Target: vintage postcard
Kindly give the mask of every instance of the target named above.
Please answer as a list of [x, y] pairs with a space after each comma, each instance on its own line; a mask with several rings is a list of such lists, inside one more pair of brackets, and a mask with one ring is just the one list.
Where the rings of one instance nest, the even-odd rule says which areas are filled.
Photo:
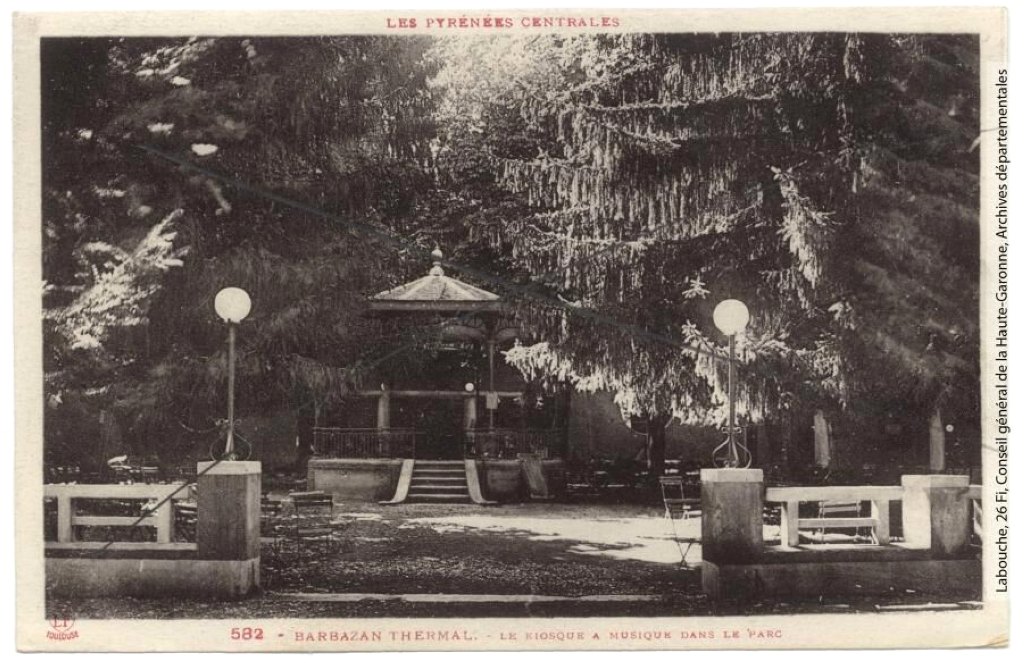
[[1007, 644], [1010, 567], [1009, 92], [1005, 11], [997, 8], [837, 9], [794, 10], [32, 14], [15, 15], [15, 164], [17, 640], [22, 651], [353, 651], [1002, 647]]

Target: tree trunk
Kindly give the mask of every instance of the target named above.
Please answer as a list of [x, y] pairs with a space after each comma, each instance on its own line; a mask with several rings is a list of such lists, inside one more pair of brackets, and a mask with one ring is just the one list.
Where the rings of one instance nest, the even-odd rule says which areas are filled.
[[781, 416], [782, 421], [779, 430], [778, 441], [779, 439], [778, 458], [777, 464], [780, 466], [784, 477], [788, 477], [792, 475], [792, 454], [791, 452], [793, 440], [793, 415], [791, 411], [787, 410]]
[[946, 467], [945, 457], [946, 449], [946, 437], [940, 409], [936, 408], [932, 413], [929, 423], [929, 467], [931, 472], [936, 473], [944, 471]]
[[558, 404], [556, 410], [557, 423], [555, 427], [559, 432], [559, 452], [558, 457], [567, 460], [574, 456], [570, 447], [570, 431], [572, 399], [572, 388], [571, 384], [565, 383], [560, 385], [558, 392]]
[[829, 468], [832, 464], [832, 445], [831, 426], [825, 414], [822, 410], [817, 410], [814, 415], [813, 425], [814, 433], [814, 451], [815, 465], [820, 468]]
[[659, 414], [647, 417], [647, 468], [652, 481], [664, 474], [665, 461], [666, 429], [671, 417]]

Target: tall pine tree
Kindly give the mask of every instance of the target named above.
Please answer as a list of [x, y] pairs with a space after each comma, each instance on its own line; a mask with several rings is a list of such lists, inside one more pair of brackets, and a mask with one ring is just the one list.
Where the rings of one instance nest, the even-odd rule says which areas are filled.
[[[497, 189], [514, 194], [526, 205], [520, 214], [476, 214], [471, 231], [479, 241], [511, 256], [514, 269], [566, 304], [550, 307], [531, 297], [521, 301], [522, 313], [544, 342], [513, 350], [507, 357], [527, 373], [557, 375], [586, 390], [611, 389], [624, 414], [650, 419], [652, 469], [660, 470], [663, 426], [673, 417], [692, 422], [722, 421], [724, 401], [724, 340], [711, 323], [710, 312], [720, 299], [739, 297], [753, 310], [752, 324], [740, 340], [740, 411], [755, 420], [795, 406], [846, 410], [867, 400], [928, 408], [976, 385], [976, 220], [973, 209], [977, 162], [968, 149], [977, 133], [976, 39], [890, 35], [769, 34], [554, 36], [446, 41], [438, 47], [446, 155], [459, 166], [474, 152]], [[931, 275], [937, 260], [959, 278], [958, 290]], [[877, 390], [881, 367], [890, 378], [884, 391]]]

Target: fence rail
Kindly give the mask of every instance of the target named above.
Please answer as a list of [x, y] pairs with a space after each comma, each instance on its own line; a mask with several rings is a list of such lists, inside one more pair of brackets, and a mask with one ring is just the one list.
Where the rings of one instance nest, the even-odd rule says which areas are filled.
[[[124, 526], [150, 527], [156, 529], [156, 544], [168, 544], [172, 541], [174, 525], [174, 500], [187, 500], [190, 494], [179, 485], [169, 484], [135, 484], [131, 485], [109, 484], [46, 484], [44, 488], [44, 499], [55, 499], [57, 504], [57, 544], [79, 544], [75, 537], [75, 526], [97, 527]], [[138, 515], [79, 515], [75, 513], [75, 500], [114, 500], [144, 501], [161, 506], [147, 510], [146, 505], [140, 505]]]
[[415, 458], [417, 439], [422, 436], [421, 432], [414, 429], [400, 428], [381, 429], [373, 428], [319, 428], [314, 428], [314, 448], [317, 456], [325, 458]]
[[524, 453], [538, 454], [542, 459], [557, 456], [558, 444], [563, 432], [558, 430], [524, 429], [497, 429], [466, 430], [467, 444], [474, 457], [487, 458], [515, 458], [517, 454]]
[[[888, 545], [890, 541], [890, 502], [903, 500], [903, 490], [902, 486], [814, 486], [810, 487], [783, 487], [766, 489], [765, 501], [779, 503], [781, 507], [781, 536], [783, 544], [791, 547], [799, 545], [799, 529], [860, 528], [870, 528], [878, 545]], [[871, 517], [830, 516], [815, 518], [800, 518], [799, 513], [800, 502], [817, 502], [823, 505], [858, 505], [865, 501], [871, 502]], [[833, 513], [839, 513], [841, 509], [833, 509]]]
[[[802, 486], [798, 487], [770, 487], [765, 489], [765, 502], [781, 504], [781, 535], [783, 546], [799, 546], [799, 529], [862, 528], [871, 528], [875, 541], [880, 545], [888, 545], [890, 541], [890, 503], [903, 501], [905, 488], [901, 486]], [[972, 500], [975, 528], [980, 537], [980, 486], [969, 486], [967, 498]], [[799, 512], [800, 503], [819, 502], [819, 517], [800, 517]], [[862, 502], [871, 502], [871, 516], [851, 516], [843, 512], [859, 507]]]

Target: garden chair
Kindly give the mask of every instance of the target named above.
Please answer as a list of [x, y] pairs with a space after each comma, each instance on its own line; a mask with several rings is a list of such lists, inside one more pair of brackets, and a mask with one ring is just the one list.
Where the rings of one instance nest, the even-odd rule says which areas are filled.
[[687, 566], [686, 556], [693, 545], [697, 543], [697, 539], [690, 538], [685, 540], [687, 544], [684, 548], [675, 525], [677, 519], [685, 520], [692, 516], [700, 516], [700, 499], [687, 497], [684, 487], [686, 483], [684, 476], [680, 475], [660, 476], [659, 481], [664, 507], [664, 517], [669, 520], [673, 538], [679, 549], [683, 566]]
[[263, 495], [261, 498], [260, 519], [261, 537], [269, 537], [273, 539], [273, 544], [275, 548], [279, 547], [281, 540], [283, 518], [284, 504], [282, 500], [270, 498], [268, 495]]
[[665, 511], [665, 517], [671, 519], [680, 518], [685, 519], [691, 516], [700, 516], [700, 499], [686, 496], [684, 488], [685, 483], [683, 475], [663, 476], [659, 478], [659, 482]]
[[321, 491], [293, 492], [290, 496], [293, 506], [293, 517], [290, 523], [279, 529], [293, 545], [296, 552], [300, 552], [307, 546], [316, 546], [325, 552], [333, 550], [336, 542], [335, 537], [336, 526], [333, 521], [333, 495]]

